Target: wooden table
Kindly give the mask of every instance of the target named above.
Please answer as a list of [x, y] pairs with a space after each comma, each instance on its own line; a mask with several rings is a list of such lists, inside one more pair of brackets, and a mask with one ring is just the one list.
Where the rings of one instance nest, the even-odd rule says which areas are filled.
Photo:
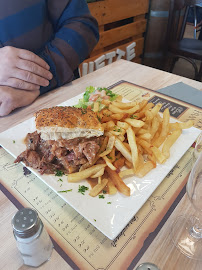
[[[22, 109], [17, 110], [8, 116], [0, 118], [0, 132], [1, 132], [31, 117], [35, 111], [44, 107], [56, 105], [84, 91], [85, 88], [90, 85], [107, 87], [121, 80], [125, 80], [153, 90], [157, 90], [163, 87], [179, 82], [183, 82], [202, 91], [202, 83], [151, 68], [123, 60], [120, 60], [108, 66], [94, 72], [67, 85], [38, 98], [33, 104]], [[156, 264], [162, 270], [197, 270], [202, 269], [202, 264], [198, 261], [191, 260], [180, 254], [176, 248], [172, 244], [170, 236], [170, 226], [177, 216], [193, 212], [193, 210], [190, 203], [185, 195], [170, 216], [156, 237], [137, 264], [133, 265], [134, 269], [141, 263], [146, 262], [151, 262]], [[12, 233], [11, 223], [11, 219], [17, 210], [15, 206], [9, 201], [5, 195], [1, 191], [0, 196], [0, 241], [1, 245], [0, 252], [0, 269], [4, 270], [27, 269], [34, 269], [23, 265], [16, 246], [15, 240]], [[40, 267], [39, 269], [46, 269], [50, 270], [54, 269], [72, 269], [62, 258], [58, 253], [54, 250], [50, 261]]]

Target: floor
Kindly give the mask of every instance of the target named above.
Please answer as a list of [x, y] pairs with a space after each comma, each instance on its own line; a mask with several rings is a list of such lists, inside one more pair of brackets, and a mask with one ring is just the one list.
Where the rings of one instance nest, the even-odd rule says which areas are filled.
[[[183, 59], [180, 59], [176, 64], [174, 69], [172, 73], [185, 77], [192, 79], [194, 79], [194, 74], [195, 76], [193, 65], [188, 62]], [[199, 69], [200, 62], [196, 62], [196, 63]]]

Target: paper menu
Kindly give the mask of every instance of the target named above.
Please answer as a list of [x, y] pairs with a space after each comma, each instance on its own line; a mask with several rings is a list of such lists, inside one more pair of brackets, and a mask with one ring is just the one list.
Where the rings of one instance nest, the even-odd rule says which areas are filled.
[[183, 122], [183, 121], [194, 120], [195, 124], [193, 125], [197, 128], [202, 129], [202, 110], [194, 105], [188, 104], [182, 101], [176, 100], [175, 98], [169, 97], [161, 93], [127, 82], [123, 81], [121, 81], [111, 87], [115, 93], [117, 93], [123, 96], [127, 99], [133, 101], [140, 101], [143, 99], [145, 99], [155, 104], [160, 103], [164, 104], [163, 105], [161, 109], [162, 112], [165, 108], [169, 108], [170, 114], [173, 118]]
[[24, 175], [22, 164], [13, 164], [14, 159], [2, 148], [0, 150], [0, 169], [1, 181], [10, 193], [14, 195], [23, 206], [35, 208], [38, 212], [49, 233], [58, 244], [80, 269], [127, 269], [132, 261], [138, 253], [144, 242], [144, 240], [155, 228], [159, 223], [161, 219], [166, 213], [172, 202], [181, 190], [185, 183], [185, 179], [189, 172], [192, 165], [192, 148], [186, 153], [148, 200], [141, 209], [115, 240], [111, 241], [94, 227], [65, 202], [53, 191], [42, 182], [42, 181], [32, 174]]

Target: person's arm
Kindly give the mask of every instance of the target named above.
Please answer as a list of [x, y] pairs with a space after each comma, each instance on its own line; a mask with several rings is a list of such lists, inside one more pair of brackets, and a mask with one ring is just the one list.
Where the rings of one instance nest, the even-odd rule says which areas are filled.
[[99, 40], [99, 35], [97, 22], [90, 14], [86, 0], [60, 0], [60, 4], [58, 0], [48, 0], [48, 6], [49, 12], [55, 33], [51, 41], [48, 42], [43, 50], [38, 55], [46, 61], [50, 67], [50, 70], [54, 77], [48, 87], [41, 87], [40, 92], [42, 94], [54, 88], [62, 85], [73, 80], [74, 74], [73, 72], [78, 68], [79, 64], [87, 58]]
[[0, 117], [8, 115], [10, 113], [15, 109], [21, 107], [26, 106], [30, 104], [38, 97], [40, 93], [39, 89], [37, 90], [27, 90], [17, 89], [7, 86], [1, 86], [0, 84]]

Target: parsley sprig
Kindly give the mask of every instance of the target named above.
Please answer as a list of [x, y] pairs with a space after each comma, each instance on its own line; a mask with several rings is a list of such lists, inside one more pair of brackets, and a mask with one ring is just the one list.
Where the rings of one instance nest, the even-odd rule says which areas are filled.
[[67, 190], [58, 191], [58, 193], [64, 193], [71, 192], [73, 190], [71, 189]]
[[55, 176], [59, 176], [60, 177], [64, 175], [65, 173], [64, 172], [60, 170], [56, 170], [55, 175]]
[[86, 192], [89, 188], [83, 185], [81, 187], [79, 184], [78, 192], [82, 194], [83, 195], [85, 194], [85, 190]]

